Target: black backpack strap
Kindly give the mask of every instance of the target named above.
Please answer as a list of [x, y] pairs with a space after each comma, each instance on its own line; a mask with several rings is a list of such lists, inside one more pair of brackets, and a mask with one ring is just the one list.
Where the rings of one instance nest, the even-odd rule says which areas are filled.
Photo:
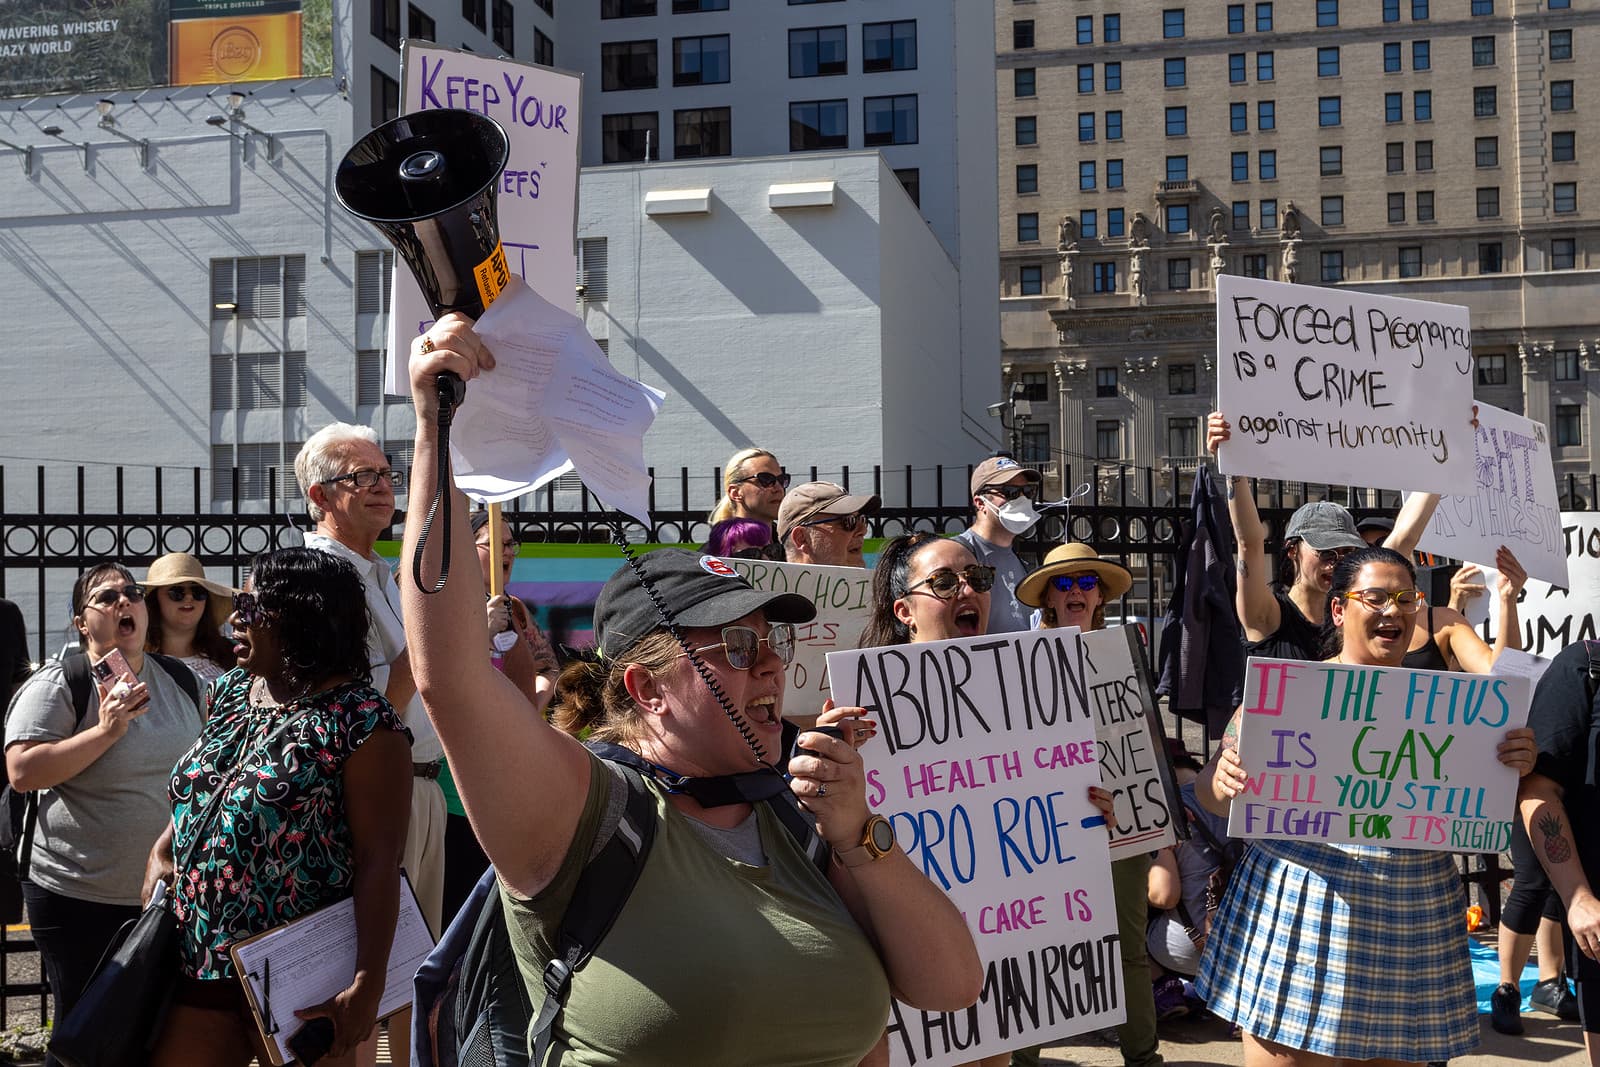
[[[87, 654], [80, 651], [65, 653], [61, 660], [65, 682], [76, 714], [75, 733], [88, 714], [93, 685]], [[31, 853], [38, 817], [39, 798], [38, 791], [30, 791], [24, 794], [24, 807], [21, 830], [16, 857], [17, 876], [19, 881], [27, 878], [31, 865]]]
[[800, 806], [798, 801], [790, 790], [786, 788], [783, 792], [764, 801], [790, 834], [799, 848], [823, 875], [827, 876], [832, 854], [830, 847], [816, 834], [814, 820]]
[[201, 699], [198, 676], [187, 665], [177, 658], [155, 653], [146, 653], [147, 658], [154, 660], [171, 678], [189, 698], [199, 712], [201, 708]]
[[1584, 644], [1587, 657], [1586, 678], [1586, 684], [1589, 703], [1593, 704], [1598, 690], [1600, 690], [1600, 641], [1585, 639]]
[[627, 787], [626, 807], [615, 831], [582, 871], [556, 939], [557, 954], [550, 959], [543, 972], [545, 997], [528, 1035], [533, 1064], [543, 1064], [549, 1048], [553, 1026], [568, 993], [574, 972], [586, 962], [613, 924], [634, 889], [651, 846], [657, 826], [656, 801], [638, 771], [628, 765], [614, 764], [621, 771]]

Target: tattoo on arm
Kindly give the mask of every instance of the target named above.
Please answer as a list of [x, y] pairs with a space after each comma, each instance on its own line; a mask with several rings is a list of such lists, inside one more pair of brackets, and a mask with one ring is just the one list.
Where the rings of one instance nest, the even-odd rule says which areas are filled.
[[1236, 561], [1236, 570], [1241, 577], [1247, 577], [1249, 573], [1248, 562], [1242, 557]]
[[1237, 751], [1239, 736], [1239, 722], [1235, 716], [1228, 724], [1221, 740], [1221, 748]]
[[1572, 856], [1572, 846], [1565, 834], [1562, 820], [1555, 814], [1547, 811], [1538, 818], [1537, 826], [1544, 838], [1543, 845], [1546, 860], [1558, 864], [1567, 862]]

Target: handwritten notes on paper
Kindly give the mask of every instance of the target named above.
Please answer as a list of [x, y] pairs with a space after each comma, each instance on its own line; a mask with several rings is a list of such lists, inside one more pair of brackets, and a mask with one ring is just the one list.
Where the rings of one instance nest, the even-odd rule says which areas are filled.
[[1221, 472], [1446, 493], [1468, 493], [1473, 485], [1471, 332], [1467, 308], [1322, 287], [1295, 285], [1224, 275], [1217, 278], [1218, 405], [1232, 423], [1232, 438], [1219, 449]]
[[1100, 753], [1090, 709], [1089, 670], [1075, 630], [1059, 629], [830, 653], [828, 667], [836, 702], [862, 706], [880, 723], [880, 733], [861, 750], [867, 769], [868, 803], [891, 820], [904, 852], [962, 909], [986, 967], [980, 1002], [964, 1012], [929, 1014], [895, 1002], [889, 1024], [891, 1057], [901, 1067], [945, 1067], [1111, 1025], [1126, 1017], [1105, 820], [1088, 800], [1088, 788], [1101, 782]]
[[1531, 689], [1529, 679], [1251, 657], [1247, 665], [1239, 753], [1250, 779], [1245, 792], [1232, 802], [1228, 833], [1240, 838], [1290, 838], [1332, 844], [1376, 844], [1397, 848], [1443, 851], [1498, 852], [1509, 846], [1518, 774], [1498, 761], [1495, 750], [1509, 730], [1526, 724]]

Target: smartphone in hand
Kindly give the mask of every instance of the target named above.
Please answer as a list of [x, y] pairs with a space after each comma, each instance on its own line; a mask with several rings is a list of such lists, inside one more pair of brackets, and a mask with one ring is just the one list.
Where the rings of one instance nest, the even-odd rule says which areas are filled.
[[307, 1022], [286, 1041], [286, 1046], [294, 1055], [298, 1063], [310, 1067], [318, 1062], [328, 1053], [335, 1035], [334, 1023], [326, 1017], [317, 1017]]
[[121, 650], [113, 648], [106, 656], [97, 662], [91, 662], [91, 671], [96, 679], [107, 692], [107, 696], [124, 695], [131, 687], [128, 683], [122, 680], [124, 675], [135, 674]]

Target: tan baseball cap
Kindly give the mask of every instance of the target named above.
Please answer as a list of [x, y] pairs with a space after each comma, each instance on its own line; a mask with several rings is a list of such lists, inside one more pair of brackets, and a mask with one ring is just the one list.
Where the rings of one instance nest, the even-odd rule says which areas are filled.
[[861, 512], [871, 514], [881, 507], [881, 499], [876, 495], [852, 495], [843, 487], [835, 483], [818, 481], [801, 484], [788, 490], [780, 507], [777, 523], [778, 538], [782, 542], [795, 526], [822, 515], [844, 516]]
[[984, 461], [977, 466], [972, 475], [970, 486], [970, 495], [976, 497], [985, 486], [1005, 483], [1020, 474], [1025, 476], [1027, 481], [1037, 483], [1043, 479], [1038, 470], [1021, 465], [1013, 458], [1006, 456], [997, 456]]

